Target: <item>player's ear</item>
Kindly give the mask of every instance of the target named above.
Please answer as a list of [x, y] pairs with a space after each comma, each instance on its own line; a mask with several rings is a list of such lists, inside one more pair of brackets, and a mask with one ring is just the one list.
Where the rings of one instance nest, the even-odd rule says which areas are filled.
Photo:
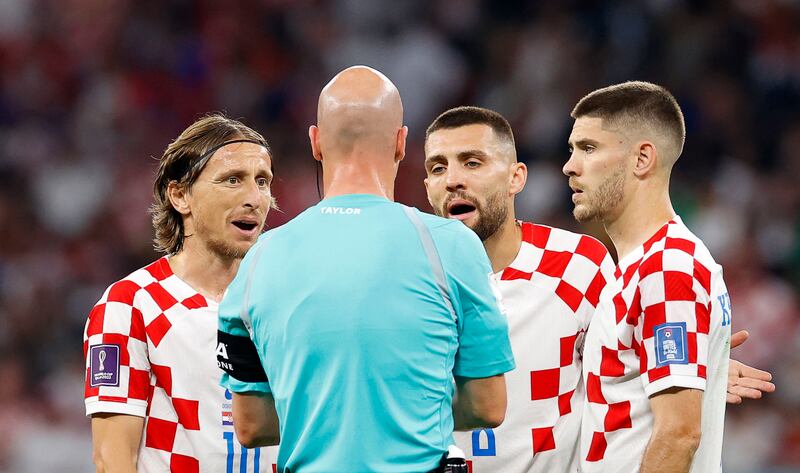
[[509, 192], [513, 195], [515, 195], [522, 191], [526, 183], [527, 179], [527, 166], [523, 163], [517, 162], [512, 165], [511, 183], [510, 183]]
[[315, 125], [311, 125], [308, 132], [309, 138], [314, 159], [321, 162], [323, 158], [321, 148], [319, 144], [319, 128]]
[[191, 213], [188, 198], [188, 190], [187, 186], [180, 184], [177, 181], [173, 180], [168, 184], [167, 192], [167, 196], [172, 206], [182, 215], [187, 215]]
[[656, 146], [651, 141], [642, 141], [637, 146], [637, 150], [636, 161], [634, 167], [634, 175], [637, 177], [642, 178], [650, 174], [655, 170], [658, 160], [658, 155]]
[[397, 131], [396, 142], [395, 161], [398, 162], [404, 158], [405, 154], [406, 144], [406, 140], [408, 133], [408, 126], [403, 126]]

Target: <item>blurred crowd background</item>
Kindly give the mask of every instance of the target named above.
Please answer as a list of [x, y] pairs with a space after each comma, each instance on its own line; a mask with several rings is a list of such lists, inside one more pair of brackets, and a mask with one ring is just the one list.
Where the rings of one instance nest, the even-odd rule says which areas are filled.
[[725, 472], [800, 472], [800, 184], [800, 2], [789, 0], [689, 1], [673, 0], [617, 1], [342, 0], [338, 1], [266, 0], [218, 2], [207, 0], [0, 0], [0, 426], [0, 473], [91, 472], [89, 421], [83, 415], [82, 331], [88, 311], [109, 284], [155, 258], [148, 212], [156, 159], [171, 139], [201, 114], [221, 110], [262, 132], [272, 145], [278, 174], [274, 189], [283, 211], [270, 214], [268, 225], [278, 226], [318, 200], [307, 136], [321, 87], [342, 67], [366, 63], [386, 73], [400, 88], [411, 133], [399, 179], [398, 200], [430, 211], [423, 187], [423, 131], [437, 114], [460, 103], [486, 106], [504, 113], [515, 130], [520, 159], [529, 165], [529, 183], [517, 203], [520, 218], [604, 236], [601, 226], [579, 226], [571, 219], [569, 191], [560, 169], [568, 156], [569, 112], [579, 97], [598, 87], [630, 79], [650, 80], [671, 88], [684, 109], [688, 130], [687, 146], [673, 179], [673, 195], [679, 212], [723, 265], [734, 306], [734, 330], [748, 328], [753, 338], [734, 352], [736, 358], [774, 372], [779, 391], [763, 400], [729, 408], [726, 425]]

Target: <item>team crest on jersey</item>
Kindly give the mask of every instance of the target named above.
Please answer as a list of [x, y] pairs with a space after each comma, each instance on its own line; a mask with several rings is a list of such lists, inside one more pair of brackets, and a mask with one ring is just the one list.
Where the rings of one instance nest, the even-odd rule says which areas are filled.
[[90, 347], [90, 387], [107, 386], [119, 386], [119, 376], [120, 360], [119, 353], [120, 349], [119, 345], [113, 344], [101, 344]]
[[654, 333], [656, 357], [656, 366], [658, 367], [670, 364], [688, 364], [687, 343], [687, 331], [685, 322], [669, 322], [654, 327]]

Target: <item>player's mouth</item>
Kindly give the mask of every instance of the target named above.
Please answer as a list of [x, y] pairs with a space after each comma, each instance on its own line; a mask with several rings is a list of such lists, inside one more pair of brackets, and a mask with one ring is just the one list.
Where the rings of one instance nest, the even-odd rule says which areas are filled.
[[241, 217], [236, 219], [231, 222], [234, 227], [242, 234], [246, 236], [251, 237], [257, 235], [259, 231], [260, 225], [259, 220], [254, 217]]
[[477, 209], [474, 204], [464, 199], [453, 199], [446, 206], [447, 211], [446, 214], [447, 218], [457, 219], [463, 221], [469, 219], [477, 214]]
[[573, 190], [572, 199], [573, 202], [577, 202], [576, 201], [584, 191], [574, 183], [570, 182], [569, 187]]

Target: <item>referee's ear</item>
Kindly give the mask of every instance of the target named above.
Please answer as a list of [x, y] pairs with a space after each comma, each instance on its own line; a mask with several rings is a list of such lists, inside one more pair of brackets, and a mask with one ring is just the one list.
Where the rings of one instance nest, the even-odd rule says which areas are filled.
[[405, 155], [406, 145], [406, 141], [408, 133], [408, 126], [402, 126], [397, 133], [396, 141], [395, 162], [398, 163], [404, 159]]
[[311, 125], [308, 132], [311, 146], [312, 152], [314, 159], [321, 162], [323, 159], [321, 148], [319, 144], [319, 128], [315, 125]]

